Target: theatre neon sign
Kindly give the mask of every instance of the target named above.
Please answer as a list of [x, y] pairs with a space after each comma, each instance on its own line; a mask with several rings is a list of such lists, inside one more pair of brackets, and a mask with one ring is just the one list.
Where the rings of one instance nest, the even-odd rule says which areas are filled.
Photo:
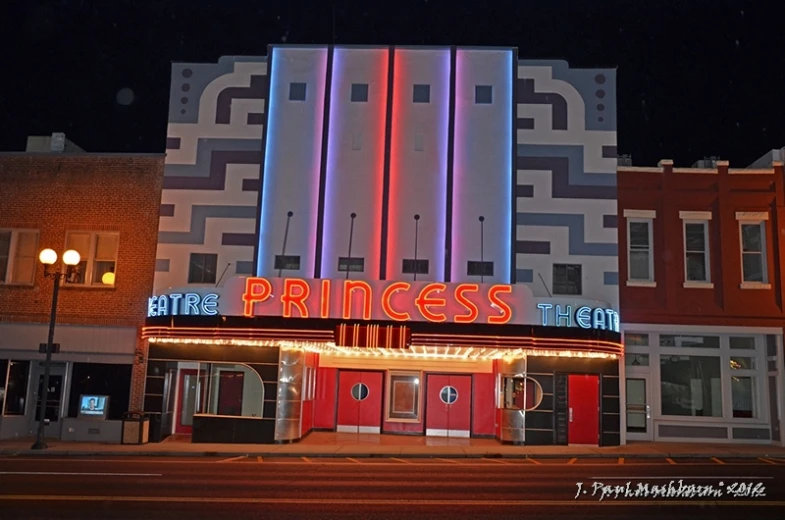
[[242, 300], [243, 315], [247, 317], [269, 315], [299, 318], [333, 318], [347, 320], [420, 321], [435, 322], [505, 324], [518, 322], [533, 305], [525, 291], [516, 286], [467, 283], [453, 284], [434, 282], [377, 281], [250, 277], [245, 279]]

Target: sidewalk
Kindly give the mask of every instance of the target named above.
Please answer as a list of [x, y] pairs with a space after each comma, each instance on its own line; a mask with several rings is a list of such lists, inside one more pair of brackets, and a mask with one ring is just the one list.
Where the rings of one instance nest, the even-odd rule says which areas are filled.
[[155, 456], [194, 457], [203, 456], [226, 457], [238, 456], [309, 457], [325, 457], [478, 458], [482, 457], [531, 458], [670, 458], [674, 459], [723, 457], [732, 459], [768, 457], [785, 460], [785, 447], [762, 444], [722, 444], [647, 442], [615, 447], [560, 446], [516, 446], [502, 445], [491, 439], [457, 439], [320, 432], [313, 432], [299, 443], [282, 445], [236, 444], [195, 444], [183, 439], [171, 438], [161, 443], [138, 445], [104, 444], [99, 443], [48, 441], [49, 449], [41, 451], [30, 450], [33, 439], [0, 441], [0, 456], [55, 456]]

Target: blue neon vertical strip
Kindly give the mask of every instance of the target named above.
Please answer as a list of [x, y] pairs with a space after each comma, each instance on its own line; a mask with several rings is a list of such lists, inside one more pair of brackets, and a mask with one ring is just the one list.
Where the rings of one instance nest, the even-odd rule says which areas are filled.
[[340, 110], [334, 110], [338, 107], [340, 100], [340, 87], [342, 83], [344, 71], [344, 58], [342, 49], [335, 48], [333, 52], [330, 92], [330, 119], [328, 127], [327, 162], [325, 181], [325, 199], [323, 219], [324, 223], [322, 240], [323, 248], [320, 271], [322, 276], [334, 270], [329, 269], [330, 262], [336, 262], [334, 239], [332, 233], [336, 224], [335, 219], [334, 203], [336, 191], [338, 187], [334, 181], [337, 156], [338, 137], [341, 133], [343, 126], [343, 118]]
[[[506, 189], [504, 200], [508, 210], [506, 219], [507, 231], [504, 235], [507, 244], [506, 253], [503, 257], [508, 265], [500, 272], [506, 283], [512, 283], [514, 266], [513, 253], [513, 229], [514, 212], [516, 211], [513, 186], [517, 181], [517, 173], [514, 167], [513, 154], [508, 152], [506, 155], [507, 159], [507, 170], [513, 177], [512, 181], [505, 183]], [[517, 106], [513, 106], [515, 98], [514, 91], [516, 87], [514, 70], [517, 65], [514, 50], [509, 50], [509, 64], [507, 68], [506, 81], [508, 95], [505, 100], [505, 106], [514, 108], [506, 111], [507, 117], [505, 123], [507, 137], [505, 150], [515, 149], [516, 134], [513, 130], [513, 113], [517, 111]]]
[[303, 188], [311, 192], [310, 208], [311, 220], [308, 224], [309, 228], [309, 240], [308, 244], [305, 264], [303, 271], [306, 277], [310, 277], [314, 273], [316, 258], [315, 252], [316, 250], [319, 214], [318, 214], [320, 191], [323, 131], [326, 96], [326, 82], [328, 55], [328, 48], [320, 49], [317, 65], [318, 71], [314, 87], [316, 92], [313, 97], [314, 109], [314, 132], [311, 138], [313, 145], [313, 152], [311, 168], [311, 180], [310, 185]]
[[452, 210], [450, 216], [452, 221], [451, 232], [451, 282], [462, 276], [460, 268], [462, 258], [460, 253], [464, 251], [462, 244], [465, 240], [462, 236], [460, 223], [461, 209], [459, 203], [462, 193], [460, 188], [463, 184], [459, 182], [464, 172], [464, 163], [462, 146], [466, 146], [466, 141], [463, 102], [467, 95], [462, 75], [463, 70], [462, 63], [463, 52], [456, 49], [454, 80], [454, 89], [455, 103], [453, 116], [454, 120], [453, 141], [452, 204]]
[[445, 271], [446, 256], [444, 252], [444, 246], [446, 242], [447, 224], [447, 197], [451, 196], [448, 190], [448, 179], [449, 159], [448, 161], [450, 134], [450, 104], [451, 76], [451, 50], [446, 50], [442, 56], [443, 61], [442, 68], [443, 74], [441, 79], [446, 95], [442, 96], [442, 112], [440, 116], [441, 129], [440, 138], [442, 142], [443, 156], [440, 179], [443, 192], [437, 215], [439, 215], [438, 224], [436, 255], [436, 280], [442, 279]]
[[274, 185], [269, 173], [276, 171], [275, 159], [271, 151], [275, 149], [275, 137], [278, 130], [278, 102], [280, 94], [280, 82], [275, 74], [277, 57], [278, 53], [276, 48], [272, 46], [268, 64], [268, 74], [270, 74], [270, 88], [266, 105], [267, 117], [266, 140], [264, 154], [264, 165], [260, 187], [262, 191], [260, 214], [257, 261], [256, 266], [256, 275], [268, 274], [265, 263], [270, 261], [268, 247], [270, 228], [269, 230], [271, 208], [269, 202]]

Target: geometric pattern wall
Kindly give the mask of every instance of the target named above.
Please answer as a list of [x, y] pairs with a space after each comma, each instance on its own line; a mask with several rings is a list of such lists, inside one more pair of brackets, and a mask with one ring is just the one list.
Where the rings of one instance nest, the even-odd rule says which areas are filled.
[[215, 64], [173, 64], [172, 69], [166, 163], [161, 207], [155, 281], [155, 291], [186, 286], [190, 253], [214, 253], [218, 255], [216, 279], [226, 279], [236, 274], [250, 274], [252, 269], [262, 149], [263, 124], [267, 94], [267, 62], [265, 57], [223, 57]]
[[516, 282], [528, 285], [536, 296], [548, 296], [552, 287], [553, 264], [578, 264], [582, 266], [582, 292], [585, 297], [606, 302], [618, 308], [618, 260], [616, 198], [616, 71], [612, 69], [570, 69], [565, 61], [519, 61], [517, 91], [517, 135]]

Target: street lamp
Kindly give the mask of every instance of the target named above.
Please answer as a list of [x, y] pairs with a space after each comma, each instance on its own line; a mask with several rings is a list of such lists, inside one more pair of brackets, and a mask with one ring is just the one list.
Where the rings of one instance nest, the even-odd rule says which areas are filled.
[[41, 450], [48, 447], [44, 440], [45, 419], [49, 385], [50, 374], [57, 306], [60, 283], [72, 267], [78, 265], [81, 259], [80, 254], [74, 250], [66, 250], [62, 256], [62, 261], [66, 268], [53, 267], [59, 257], [53, 249], [43, 249], [39, 255], [39, 260], [45, 267], [44, 276], [54, 279], [52, 302], [44, 368], [44, 376], [43, 383], [39, 397], [40, 401], [40, 413], [36, 441], [30, 449]]

